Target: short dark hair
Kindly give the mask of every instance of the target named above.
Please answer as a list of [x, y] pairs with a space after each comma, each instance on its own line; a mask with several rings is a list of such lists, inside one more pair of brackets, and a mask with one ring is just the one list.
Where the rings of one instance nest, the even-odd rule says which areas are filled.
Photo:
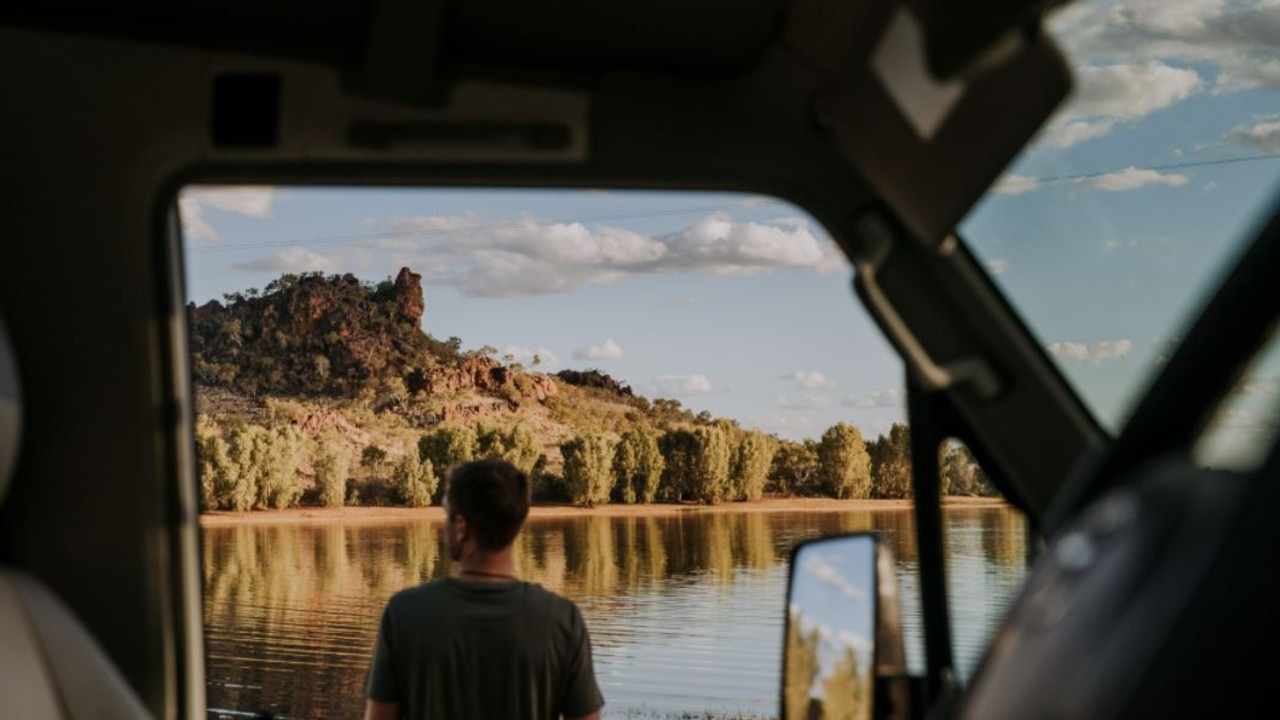
[[484, 549], [495, 550], [504, 548], [513, 542], [528, 514], [530, 503], [530, 487], [527, 476], [507, 461], [491, 459], [460, 464], [451, 469], [447, 476], [446, 495], [450, 514], [464, 517], [478, 544]]

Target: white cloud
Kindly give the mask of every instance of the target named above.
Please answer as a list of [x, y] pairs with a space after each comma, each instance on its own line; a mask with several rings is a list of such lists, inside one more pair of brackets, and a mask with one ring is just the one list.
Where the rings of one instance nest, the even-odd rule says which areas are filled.
[[829, 388], [835, 387], [835, 383], [826, 378], [821, 372], [799, 370], [787, 375], [781, 376], [781, 379], [790, 380], [804, 388], [810, 390]]
[[876, 392], [869, 395], [846, 397], [843, 402], [844, 406], [861, 409], [901, 407], [905, 405], [905, 391], [896, 388]]
[[1011, 267], [1009, 261], [1003, 259], [993, 258], [986, 261], [986, 268], [994, 275], [1003, 275], [1007, 273]]
[[538, 367], [554, 367], [560, 365], [560, 359], [553, 351], [541, 346], [535, 349], [513, 345], [508, 345], [493, 357], [505, 361], [518, 363], [531, 367], [536, 356], [539, 362]]
[[1097, 364], [1105, 361], [1121, 359], [1129, 355], [1132, 349], [1132, 341], [1125, 339], [1111, 341], [1102, 341], [1093, 343], [1069, 342], [1071, 341], [1049, 343], [1047, 350], [1054, 356], [1063, 360], [1086, 362]]
[[1267, 152], [1280, 152], [1280, 114], [1258, 118], [1253, 124], [1242, 124], [1225, 133], [1224, 140], [1234, 141]]
[[268, 219], [272, 217], [272, 209], [276, 196], [276, 188], [268, 186], [192, 186], [183, 190], [179, 199], [179, 207], [184, 236], [190, 240], [216, 241], [220, 237], [209, 222], [203, 211], [208, 208], [256, 219]]
[[659, 395], [676, 397], [707, 394], [712, 392], [712, 386], [706, 377], [699, 374], [693, 375], [667, 375], [656, 377], [654, 381], [654, 385]]
[[1143, 62], [1087, 65], [1076, 69], [1077, 91], [1042, 134], [1041, 142], [1060, 149], [1108, 135], [1119, 123], [1133, 121], [1187, 99], [1201, 90], [1203, 84], [1196, 70], [1175, 67], [1157, 59]]
[[1077, 180], [1077, 185], [1103, 191], [1116, 192], [1128, 191], [1156, 185], [1172, 187], [1180, 187], [1190, 183], [1190, 178], [1186, 175], [1160, 172], [1153, 170], [1130, 167], [1123, 170]]
[[[422, 271], [427, 282], [456, 287], [466, 295], [490, 297], [541, 295], [573, 291], [584, 285], [615, 282], [632, 275], [671, 272], [692, 272], [721, 275], [755, 274], [786, 267], [825, 272], [848, 268], [848, 263], [833, 242], [803, 219], [785, 218], [770, 223], [733, 221], [727, 213], [717, 212], [699, 219], [676, 233], [654, 236], [613, 227], [554, 222], [528, 216], [511, 223], [481, 224], [472, 216], [425, 216], [391, 221], [387, 226], [398, 234], [370, 244], [384, 250], [398, 251], [395, 261]], [[413, 235], [440, 235], [426, 243]]]
[[1038, 178], [1011, 174], [1000, 177], [991, 188], [994, 193], [1015, 195], [1035, 191], [1042, 185]]
[[814, 428], [816, 424], [812, 418], [802, 415], [792, 415], [775, 413], [767, 415], [754, 415], [747, 418], [748, 422], [753, 423], [759, 427], [776, 429], [785, 431], [802, 430]]
[[1143, 63], [1080, 67], [1075, 71], [1079, 89], [1067, 108], [1068, 116], [1077, 118], [1096, 117], [1119, 119], [1139, 118], [1187, 99], [1200, 90], [1203, 84], [1196, 70], [1174, 67], [1155, 60]]
[[595, 344], [574, 351], [573, 358], [581, 360], [611, 360], [622, 359], [625, 355], [623, 348], [611, 338], [600, 344]]
[[329, 258], [309, 251], [301, 247], [292, 247], [274, 255], [251, 261], [232, 264], [232, 268], [237, 270], [261, 272], [308, 272], [312, 271], [333, 272], [337, 270], [337, 263]]
[[201, 205], [196, 199], [184, 196], [179, 199], [179, 215], [182, 223], [184, 239], [195, 240], [216, 241], [219, 236], [203, 217], [203, 209]]
[[234, 214], [257, 219], [268, 219], [272, 217], [272, 209], [277, 193], [276, 188], [269, 186], [197, 186], [183, 190], [183, 197], [188, 197], [203, 205]]
[[774, 406], [781, 409], [817, 409], [829, 407], [832, 404], [829, 398], [813, 395], [791, 396], [779, 393], [775, 395], [774, 402]]
[[864, 590], [856, 587], [851, 583], [837, 570], [819, 555], [813, 553], [804, 563], [803, 568], [821, 582], [830, 586], [852, 600], [864, 600], [868, 597]]
[[1099, 119], [1095, 120], [1074, 120], [1052, 124], [1047, 126], [1040, 137], [1041, 141], [1051, 146], [1059, 148], [1067, 148], [1082, 142], [1102, 137], [1110, 133], [1117, 123], [1115, 119]]
[[[456, 215], [426, 215], [395, 219], [386, 224], [392, 232], [398, 235], [425, 234], [462, 230], [478, 225], [481, 221], [475, 213], [465, 213]], [[375, 225], [383, 225], [378, 220], [372, 220]], [[372, 219], [366, 219], [361, 223], [369, 223]]]
[[1073, 61], [1080, 64], [1094, 65], [1116, 62], [1150, 62], [1196, 64], [1207, 68], [1214, 93], [1224, 93], [1258, 87], [1280, 88], [1280, 59], [1275, 51], [1280, 44], [1280, 3], [1271, 0], [1091, 0], [1073, 4], [1056, 15], [1049, 23], [1054, 35], [1061, 39]]

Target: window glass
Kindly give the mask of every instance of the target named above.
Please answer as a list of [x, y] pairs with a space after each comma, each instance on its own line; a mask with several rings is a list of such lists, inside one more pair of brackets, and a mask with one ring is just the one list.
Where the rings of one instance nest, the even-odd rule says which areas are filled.
[[[1027, 527], [1025, 515], [1006, 501], [980, 466], [971, 451], [958, 441], [949, 441], [940, 448], [939, 459], [943, 498], [943, 517], [948, 599], [956, 672], [962, 680], [970, 677], [985, 653], [987, 642], [1003, 619], [1025, 580], [1027, 557]], [[899, 554], [903, 625], [909, 667], [912, 673], [923, 675], [926, 667], [917, 561], [913, 544], [908, 555]]]
[[1048, 23], [1076, 74], [1077, 91], [962, 225], [962, 235], [1105, 428], [1117, 429], [1199, 307], [1275, 205], [1280, 175], [1280, 79], [1275, 36], [1262, 29], [1274, 26], [1275, 6], [1260, 0], [1203, 3], [1154, 0], [1088, 0], [1057, 10]]
[[1247, 371], [1238, 379], [1229, 395], [1220, 403], [1193, 449], [1194, 461], [1201, 466], [1242, 471], [1254, 470], [1262, 464], [1280, 429], [1280, 345], [1274, 333], [1266, 347], [1255, 357]]
[[[529, 471], [536, 505], [514, 548], [519, 575], [578, 602], [593, 638], [597, 674], [611, 714], [623, 717], [773, 716], [777, 710], [787, 559], [795, 542], [824, 534], [876, 529], [895, 550], [904, 591], [914, 586], [917, 569], [901, 364], [852, 296], [849, 265], [811, 217], [771, 198], [708, 193], [202, 186], [181, 194], [201, 480], [208, 703], [214, 718], [266, 711], [290, 717], [357, 716], [382, 606], [395, 591], [457, 571], [442, 540], [441, 475], [467, 457], [503, 457]], [[984, 538], [989, 502], [957, 501], [955, 586], [987, 582], [967, 528], [976, 521]], [[981, 491], [975, 473], [955, 465], [957, 495]], [[984, 614], [994, 594], [970, 592], [960, 613]], [[907, 641], [921, 644], [917, 622]]]

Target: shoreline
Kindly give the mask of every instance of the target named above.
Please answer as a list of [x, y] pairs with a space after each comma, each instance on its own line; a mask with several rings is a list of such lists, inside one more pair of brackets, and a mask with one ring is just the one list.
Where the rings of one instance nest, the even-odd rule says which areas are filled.
[[[529, 521], [578, 517], [668, 517], [691, 513], [819, 512], [906, 510], [912, 507], [912, 500], [885, 500], [817, 498], [776, 498], [749, 502], [733, 502], [714, 505], [658, 503], [645, 505], [606, 504], [590, 508], [582, 508], [571, 505], [535, 505], [530, 508]], [[443, 522], [444, 515], [442, 507], [432, 506], [424, 508], [392, 507], [346, 507], [340, 508], [310, 507], [242, 512], [224, 511], [205, 512], [199, 515], [199, 524], [203, 527], [264, 524], [351, 523], [404, 523], [424, 520]], [[943, 499], [942, 506], [980, 508], [1009, 506], [1006, 501], [996, 498], [956, 497]]]

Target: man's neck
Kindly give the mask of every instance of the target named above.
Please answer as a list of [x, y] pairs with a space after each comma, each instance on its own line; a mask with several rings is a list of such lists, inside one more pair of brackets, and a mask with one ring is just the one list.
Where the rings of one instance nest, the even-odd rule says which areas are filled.
[[459, 562], [459, 576], [469, 580], [492, 581], [496, 582], [513, 580], [517, 579], [514, 561], [510, 547], [497, 552], [483, 552], [479, 551], [463, 558]]

